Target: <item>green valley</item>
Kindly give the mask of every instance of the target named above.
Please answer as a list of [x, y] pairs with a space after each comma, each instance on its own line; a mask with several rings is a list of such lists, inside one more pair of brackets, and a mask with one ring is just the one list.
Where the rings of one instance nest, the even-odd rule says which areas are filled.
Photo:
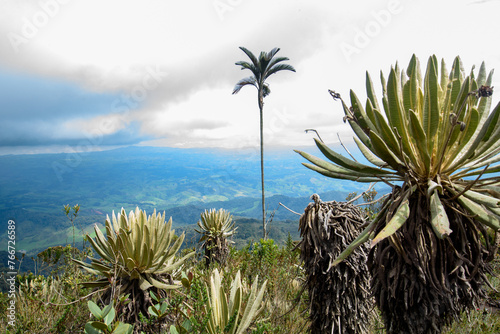
[[[0, 216], [4, 225], [9, 218], [17, 222], [17, 250], [23, 249], [33, 253], [55, 245], [65, 245], [72, 242], [73, 226], [62, 210], [63, 206], [79, 204], [81, 208], [74, 227], [77, 237], [92, 230], [94, 223], [103, 224], [107, 214], [119, 211], [123, 206], [128, 212], [137, 206], [148, 211], [166, 211], [166, 215], [172, 217], [176, 229], [191, 231], [203, 210], [211, 208], [224, 208], [232, 213], [239, 227], [239, 233], [234, 236], [239, 246], [250, 240], [260, 238], [263, 226], [253, 225], [260, 214], [259, 163], [256, 151], [250, 150], [233, 151], [217, 149], [186, 149], [143, 147], [126, 147], [107, 151], [97, 152], [0, 156]], [[301, 157], [291, 151], [270, 150], [266, 159], [266, 188], [268, 212], [276, 211], [270, 229], [270, 235], [278, 241], [284, 239], [288, 232], [298, 239], [297, 226], [298, 216], [285, 209], [279, 202], [300, 214], [307, 205], [311, 194], [318, 193], [326, 200], [343, 200], [350, 191], [363, 191], [351, 182], [327, 179], [301, 166]], [[3, 229], [0, 234], [4, 241], [7, 229]], [[194, 233], [185, 244], [195, 237]]]

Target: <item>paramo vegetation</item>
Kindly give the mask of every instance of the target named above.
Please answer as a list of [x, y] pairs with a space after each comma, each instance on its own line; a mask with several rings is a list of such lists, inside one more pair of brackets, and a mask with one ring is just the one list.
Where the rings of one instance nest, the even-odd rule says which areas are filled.
[[[413, 55], [406, 70], [395, 64], [387, 78], [381, 73], [382, 99], [377, 98], [370, 75], [366, 76], [367, 99], [364, 104], [352, 90], [349, 104], [336, 92], [330, 91], [331, 96], [340, 102], [348, 122], [356, 135], [355, 141], [368, 163], [363, 163], [332, 150], [320, 139], [315, 142], [324, 158], [298, 151], [308, 162], [303, 165], [327, 177], [373, 184], [360, 196], [353, 194], [344, 202], [324, 202], [315, 194], [296, 225], [302, 239], [295, 241], [290, 237], [280, 246], [264, 233], [271, 220], [263, 219], [264, 238], [237, 250], [230, 241], [238, 231], [230, 213], [222, 208], [202, 212], [198, 223], [199, 245], [191, 249], [183, 249], [184, 234], [176, 234], [171, 219], [155, 211], [149, 214], [139, 208], [128, 213], [123, 209], [105, 220], [105, 232], [97, 228], [85, 238], [88, 245], [81, 250], [71, 245], [47, 249], [40, 258], [37, 274], [26, 273], [17, 277], [15, 326], [7, 326], [6, 315], [7, 295], [0, 295], [0, 331], [7, 333], [232, 333], [394, 333], [423, 334], [446, 333], [500, 333], [500, 317], [497, 312], [500, 284], [497, 276], [500, 266], [497, 250], [499, 242], [497, 231], [500, 227], [500, 121], [500, 104], [492, 107], [492, 72], [487, 73], [485, 65], [466, 74], [460, 59], [456, 58], [450, 70], [433, 55], [422, 74], [419, 59]], [[238, 64], [253, 71], [255, 78], [247, 82], [259, 88], [259, 110], [262, 115], [265, 77], [259, 83], [259, 64], [270, 61], [279, 48], [258, 58], [243, 49], [253, 62]], [[377, 200], [372, 185], [378, 182], [390, 186], [392, 191]], [[74, 211], [70, 221], [77, 219], [78, 211]], [[275, 64], [289, 58], [274, 58]], [[69, 217], [71, 208], [67, 206], [65, 212]], [[362, 196], [365, 206], [358, 204]]]

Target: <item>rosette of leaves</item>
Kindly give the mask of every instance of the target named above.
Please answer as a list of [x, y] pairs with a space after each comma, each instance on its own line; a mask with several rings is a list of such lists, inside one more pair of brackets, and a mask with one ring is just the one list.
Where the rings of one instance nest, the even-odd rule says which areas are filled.
[[327, 147], [323, 142], [315, 141], [318, 147], [329, 162], [304, 152], [298, 152], [309, 161], [306, 166], [328, 177], [346, 179], [361, 182], [384, 182], [392, 187], [392, 192], [379, 214], [335, 261], [333, 265], [340, 263], [358, 246], [371, 239], [371, 250], [368, 263], [372, 274], [372, 288], [383, 316], [388, 333], [437, 333], [464, 309], [472, 307], [483, 294], [482, 287], [488, 267], [487, 263], [493, 256], [495, 249], [489, 232], [496, 232], [500, 226], [499, 188], [500, 156], [500, 103], [491, 111], [492, 71], [488, 75], [483, 62], [476, 77], [474, 67], [466, 77], [460, 58], [456, 57], [448, 74], [444, 60], [439, 63], [435, 55], [429, 58], [425, 75], [421, 74], [419, 61], [414, 55], [405, 71], [398, 66], [392, 67], [387, 79], [381, 74], [382, 104], [376, 97], [372, 80], [367, 72], [366, 79], [367, 100], [364, 106], [354, 92], [350, 91], [351, 106], [347, 105], [336, 92], [329, 91], [333, 98], [341, 100], [345, 116], [355, 134], [354, 140], [369, 164], [362, 163], [344, 156]]
[[204, 249], [206, 262], [207, 267], [214, 261], [222, 265], [225, 265], [229, 251], [229, 245], [232, 241], [227, 239], [236, 232], [235, 224], [232, 219], [232, 215], [227, 211], [222, 208], [218, 210], [213, 209], [207, 210], [200, 214], [201, 218], [197, 223], [199, 229], [194, 230], [202, 235], [200, 239], [201, 247]]
[[231, 284], [231, 290], [229, 296], [225, 291], [222, 282], [221, 274], [215, 268], [210, 278], [210, 286], [205, 287], [209, 294], [210, 317], [205, 330], [210, 334], [219, 334], [223, 333], [232, 334], [240, 334], [247, 333], [247, 329], [263, 309], [262, 301], [267, 284], [267, 280], [258, 288], [258, 275], [253, 283], [249, 294], [245, 287], [241, 281], [240, 271], [239, 270]]
[[165, 223], [165, 213], [161, 214], [155, 212], [150, 216], [138, 208], [127, 216], [123, 207], [119, 215], [112, 214], [112, 220], [108, 215], [105, 223], [106, 238], [96, 224], [95, 229], [96, 238], [87, 237], [92, 247], [101, 259], [92, 258], [90, 263], [74, 260], [83, 269], [91, 273], [103, 277], [93, 282], [82, 283], [83, 286], [96, 288], [107, 287], [106, 291], [103, 296], [104, 303], [108, 304], [118, 296], [125, 294], [130, 294], [132, 302], [126, 305], [126, 322], [137, 320], [140, 311], [144, 316], [148, 314], [147, 309], [151, 302], [148, 292], [150, 288], [159, 295], [164, 296], [163, 290], [175, 289], [181, 286], [174, 283], [170, 274], [181, 266], [194, 252], [189, 253], [180, 259], [176, 258], [176, 254], [180, 248], [184, 239], [184, 233], [176, 239], [175, 230], [171, 229], [172, 219]]

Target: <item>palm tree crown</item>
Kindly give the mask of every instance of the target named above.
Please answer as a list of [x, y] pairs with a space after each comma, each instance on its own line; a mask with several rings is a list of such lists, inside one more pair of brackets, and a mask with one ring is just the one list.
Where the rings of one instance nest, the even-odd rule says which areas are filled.
[[260, 91], [261, 89], [264, 97], [270, 94], [269, 86], [265, 81], [269, 76], [282, 70], [287, 70], [295, 72], [295, 69], [290, 64], [278, 64], [284, 61], [288, 61], [290, 59], [286, 57], [281, 57], [273, 58], [280, 50], [280, 48], [274, 48], [269, 52], [261, 52], [258, 59], [251, 51], [243, 47], [239, 48], [250, 58], [251, 62], [241, 61], [234, 63], [237, 65], [241, 66], [241, 69], [249, 69], [253, 74], [253, 76], [241, 79], [235, 86], [232, 94], [235, 94], [239, 92], [244, 85], [253, 85]]

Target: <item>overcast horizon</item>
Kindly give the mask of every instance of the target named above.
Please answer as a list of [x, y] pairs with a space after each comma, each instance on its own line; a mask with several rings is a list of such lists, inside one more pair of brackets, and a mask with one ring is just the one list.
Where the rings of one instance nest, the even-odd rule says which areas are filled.
[[[429, 1], [387, 0], [348, 2], [303, 1], [271, 2], [234, 0], [196, 1], [105, 1], [45, 0], [25, 2], [0, 0], [3, 9], [0, 15], [0, 113], [0, 154], [52, 153], [102, 150], [130, 145], [186, 148], [203, 147], [235, 149], [259, 147], [259, 117], [256, 88], [249, 86], [232, 96], [232, 90], [238, 80], [251, 74], [248, 70], [242, 71], [234, 62], [249, 59], [238, 47], [244, 46], [256, 54], [279, 46], [278, 56], [288, 57], [297, 72], [283, 71], [267, 79], [272, 93], [264, 99], [265, 147], [295, 148], [312, 145], [314, 134], [303, 132], [309, 128], [316, 129], [327, 143], [338, 143], [337, 134], [348, 144], [352, 136], [350, 127], [342, 122], [343, 112], [340, 103], [332, 100], [327, 89], [336, 90], [347, 100], [351, 88], [365, 101], [365, 70], [370, 73], [381, 98], [379, 74], [381, 69], [385, 75], [396, 62], [404, 69], [413, 54], [417, 54], [424, 72], [428, 57], [434, 54], [445, 60], [449, 70], [455, 56], [461, 56], [466, 74], [485, 61], [487, 70], [500, 69], [500, 51], [494, 36], [500, 29], [500, 23], [495, 16], [500, 9], [500, 0]], [[500, 87], [500, 72], [493, 76], [493, 86]], [[493, 94], [493, 105], [499, 103], [498, 95]]]

